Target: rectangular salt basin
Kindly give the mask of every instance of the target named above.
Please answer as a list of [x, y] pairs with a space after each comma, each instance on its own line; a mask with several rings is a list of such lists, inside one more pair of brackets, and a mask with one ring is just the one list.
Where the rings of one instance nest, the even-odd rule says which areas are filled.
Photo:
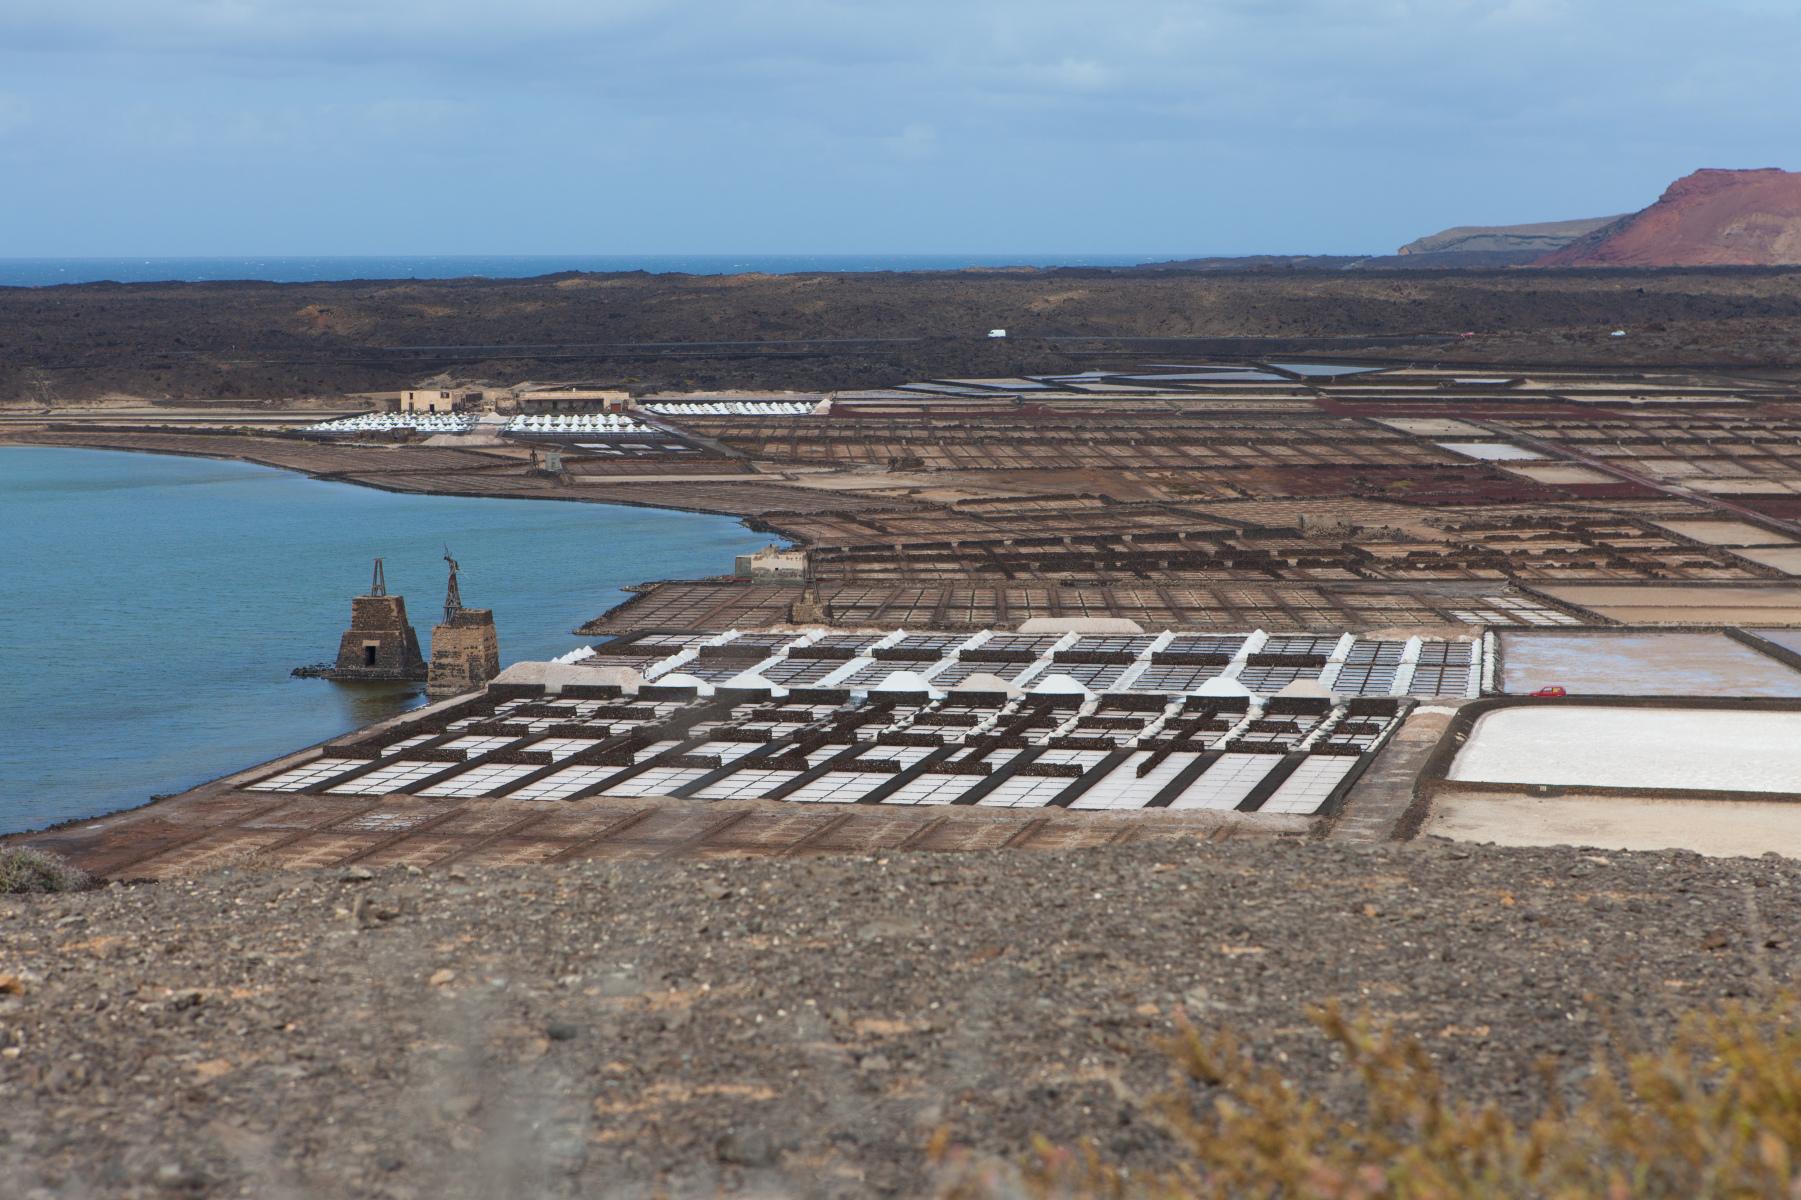
[[1436, 800], [1424, 834], [1460, 840], [1515, 846], [1590, 846], [1610, 849], [1655, 850], [1679, 847], [1710, 855], [1752, 857], [1769, 851], [1801, 858], [1801, 806], [1755, 799], [1619, 797], [1567, 792], [1551, 797], [1444, 794]]
[[1613, 476], [1585, 466], [1547, 463], [1543, 465], [1532, 465], [1504, 468], [1510, 472], [1538, 483], [1553, 484], [1584, 484], [1617, 482]]
[[1468, 782], [1784, 793], [1801, 792], [1801, 712], [1762, 712], [1551, 705], [1503, 709], [1482, 715], [1452, 766], [1448, 778]]
[[1801, 575], [1801, 546], [1748, 549], [1739, 549], [1735, 552], [1743, 557], [1767, 566], [1773, 567], [1790, 575]]
[[1754, 546], [1792, 544], [1792, 539], [1742, 521], [1697, 519], [1693, 520], [1672, 520], [1655, 523], [1661, 528], [1708, 545], [1729, 546]]
[[1502, 691], [1522, 695], [1547, 687], [1562, 686], [1571, 694], [1627, 696], [1678, 696], [1801, 697], [1801, 675], [1772, 658], [1719, 633], [1582, 634], [1542, 632], [1500, 633]]
[[1689, 484], [1693, 489], [1711, 494], [1728, 495], [1766, 495], [1793, 494], [1796, 490], [1796, 484], [1801, 484], [1801, 479], [1786, 480], [1767, 478], [1711, 478], [1688, 480]]
[[1524, 447], [1502, 442], [1438, 442], [1441, 448], [1470, 458], [1486, 461], [1531, 461], [1545, 459], [1544, 455]]
[[1363, 374], [1386, 369], [1381, 367], [1355, 366], [1327, 364], [1299, 363], [1270, 363], [1272, 367], [1305, 376], [1335, 376]]
[[1483, 428], [1453, 419], [1443, 418], [1380, 418], [1377, 423], [1401, 432], [1426, 437], [1482, 437], [1488, 433]]
[[1761, 626], [1801, 624], [1801, 589], [1792, 586], [1758, 587], [1662, 583], [1649, 585], [1579, 584], [1546, 585], [1542, 590], [1556, 599], [1579, 606], [1625, 624], [1699, 624]]
[[1759, 637], [1797, 654], [1801, 654], [1801, 630], [1787, 629], [1755, 629], [1750, 631]]

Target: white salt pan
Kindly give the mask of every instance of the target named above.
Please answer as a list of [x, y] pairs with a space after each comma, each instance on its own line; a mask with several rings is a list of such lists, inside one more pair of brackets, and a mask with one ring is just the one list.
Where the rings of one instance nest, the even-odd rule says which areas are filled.
[[1801, 712], [1772, 712], [1567, 706], [1505, 708], [1480, 717], [1448, 777], [1471, 782], [1779, 792], [1801, 792]]
[[1441, 448], [1472, 458], [1489, 461], [1521, 461], [1542, 460], [1545, 456], [1535, 451], [1508, 443], [1490, 442], [1439, 442]]

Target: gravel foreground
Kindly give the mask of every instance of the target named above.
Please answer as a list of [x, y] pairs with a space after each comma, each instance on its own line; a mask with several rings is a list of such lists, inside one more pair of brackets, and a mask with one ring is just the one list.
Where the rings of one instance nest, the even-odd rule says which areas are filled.
[[940, 1125], [977, 1151], [1017, 1154], [1036, 1132], [1060, 1141], [1093, 1136], [1106, 1154], [1149, 1167], [1169, 1152], [1140, 1102], [1168, 1079], [1154, 1042], [1183, 1008], [1203, 1027], [1230, 1026], [1300, 1083], [1330, 1091], [1343, 1085], [1303, 1009], [1331, 997], [1394, 1019], [1423, 1038], [1457, 1089], [1526, 1106], [1540, 1093], [1533, 1063], [1550, 1056], [1568, 1084], [1581, 1080], [1599, 1038], [1630, 1046], [1659, 1039], [1684, 1011], [1793, 982], [1801, 862], [1575, 850], [1250, 841], [1070, 852], [606, 864], [510, 871], [250, 874], [0, 901], [0, 1195], [41, 1196], [457, 1197], [930, 1194], [935, 1185], [923, 1146]]

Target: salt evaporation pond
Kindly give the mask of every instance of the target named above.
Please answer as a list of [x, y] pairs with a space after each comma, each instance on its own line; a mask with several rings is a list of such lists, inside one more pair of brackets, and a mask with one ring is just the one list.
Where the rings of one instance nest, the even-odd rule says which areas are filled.
[[1484, 461], [1532, 461], [1545, 459], [1544, 455], [1526, 448], [1508, 443], [1494, 442], [1440, 442], [1435, 443], [1442, 448], [1467, 457]]
[[1722, 634], [1695, 632], [1605, 633], [1534, 633], [1501, 633], [1502, 689], [1516, 695], [1558, 685], [1571, 694], [1622, 696], [1728, 696], [1766, 698], [1801, 697], [1801, 674], [1775, 659]]
[[1773, 792], [1801, 792], [1801, 712], [1570, 706], [1554, 705], [1498, 709], [1480, 716], [1447, 775], [1449, 779], [1483, 783]]
[[608, 505], [393, 494], [242, 463], [88, 450], [0, 446], [0, 607], [10, 623], [0, 651], [0, 832], [16, 831], [136, 805], [394, 714], [423, 701], [420, 685], [349, 686], [290, 677], [291, 668], [331, 658], [349, 615], [349, 597], [367, 589], [372, 558], [385, 557], [389, 590], [403, 595], [423, 646], [441, 613], [446, 543], [461, 561], [465, 603], [495, 609], [503, 661], [553, 657], [582, 645], [569, 631], [625, 598], [622, 584], [729, 573], [733, 558], [768, 542], [730, 518]]

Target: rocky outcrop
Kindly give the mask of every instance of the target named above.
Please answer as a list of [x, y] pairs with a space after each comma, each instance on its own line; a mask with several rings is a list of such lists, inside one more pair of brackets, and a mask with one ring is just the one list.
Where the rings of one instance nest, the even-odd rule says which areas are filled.
[[1595, 230], [1542, 258], [1534, 265], [1573, 267], [1771, 266], [1801, 264], [1801, 173], [1771, 168], [1752, 170], [1703, 169], [1673, 183], [1654, 205]]
[[1396, 253], [1401, 256], [1457, 254], [1503, 254], [1532, 253], [1541, 255], [1561, 248], [1581, 237], [1623, 219], [1618, 216], [1502, 226], [1465, 226], [1452, 228], [1418, 239], [1399, 248]]

